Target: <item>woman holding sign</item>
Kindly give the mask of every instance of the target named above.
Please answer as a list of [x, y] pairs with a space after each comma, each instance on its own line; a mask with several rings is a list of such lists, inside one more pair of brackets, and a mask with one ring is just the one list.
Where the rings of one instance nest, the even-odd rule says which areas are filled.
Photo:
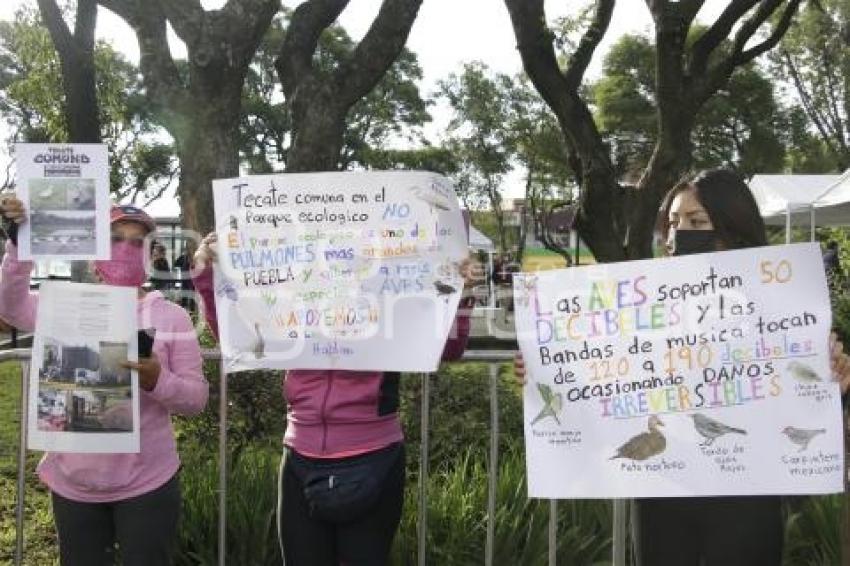
[[[200, 348], [191, 320], [183, 309], [167, 301], [160, 292], [147, 293], [140, 288], [146, 279], [146, 238], [156, 228], [152, 218], [138, 207], [121, 205], [111, 208], [111, 260], [94, 262], [94, 270], [99, 280], [108, 285], [138, 288], [137, 315], [140, 327], [156, 330], [151, 352], [136, 363], [124, 362], [124, 366], [138, 371], [140, 390], [140, 453], [125, 454], [46, 453], [36, 472], [51, 491], [53, 513], [59, 540], [60, 563], [64, 566], [84, 566], [114, 564], [117, 558], [116, 543], [123, 564], [140, 566], [170, 564], [176, 547], [181, 499], [178, 479], [179, 461], [170, 419], [172, 413], [190, 415], [203, 411], [208, 395], [208, 385], [203, 376]], [[31, 330], [35, 327], [38, 295], [29, 293], [31, 262], [17, 260], [17, 249], [12, 235], [6, 245], [0, 282], [0, 317], [19, 328]], [[0, 202], [0, 214], [19, 225], [27, 219], [21, 201], [14, 197], [7, 197]], [[132, 419], [125, 411], [119, 414], [107, 412], [101, 418]]]
[[[402, 427], [397, 413], [399, 400], [399, 373], [338, 370], [291, 370], [286, 372], [282, 387], [288, 410], [279, 484], [278, 520], [279, 536], [285, 563], [292, 566], [349, 564], [378, 566], [387, 563], [393, 539], [401, 517], [404, 493], [405, 461]], [[216, 233], [210, 233], [202, 242], [195, 256], [196, 273], [193, 284], [200, 295], [206, 319], [214, 333], [218, 332], [211, 263], [216, 261]], [[442, 360], [455, 360], [462, 356], [469, 334], [469, 312], [474, 304], [474, 296], [461, 299], [459, 312], [442, 355]], [[473, 284], [474, 264], [468, 260], [459, 267], [466, 288]]]
[[[634, 514], [636, 550], [639, 566], [774, 566], [781, 563], [783, 546], [783, 522], [780, 496], [745, 496], [641, 499], [636, 501]], [[668, 255], [681, 255], [747, 248], [767, 245], [764, 223], [752, 194], [737, 174], [727, 170], [717, 169], [704, 172], [689, 181], [681, 183], [668, 192], [659, 211], [658, 229], [665, 242]], [[850, 359], [843, 352], [842, 345], [833, 334], [830, 342], [833, 373], [844, 393], [850, 384]], [[516, 355], [515, 370], [518, 379], [525, 384], [525, 368], [521, 355]]]

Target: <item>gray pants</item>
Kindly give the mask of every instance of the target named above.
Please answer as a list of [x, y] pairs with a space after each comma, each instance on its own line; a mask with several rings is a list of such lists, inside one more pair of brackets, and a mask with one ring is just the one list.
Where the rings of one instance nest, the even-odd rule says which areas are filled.
[[59, 540], [60, 562], [62, 566], [114, 566], [118, 555], [123, 566], [166, 566], [171, 564], [176, 547], [181, 500], [178, 476], [176, 475], [164, 485], [150, 492], [134, 498], [106, 503], [87, 503], [70, 500], [52, 492], [52, 507]]

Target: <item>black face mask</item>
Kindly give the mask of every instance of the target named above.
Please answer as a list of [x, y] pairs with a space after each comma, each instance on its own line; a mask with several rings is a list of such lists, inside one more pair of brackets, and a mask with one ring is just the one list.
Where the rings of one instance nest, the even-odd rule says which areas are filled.
[[717, 238], [715, 230], [675, 230], [673, 241], [673, 249], [671, 255], [678, 256], [700, 253], [704, 253], [717, 251]]

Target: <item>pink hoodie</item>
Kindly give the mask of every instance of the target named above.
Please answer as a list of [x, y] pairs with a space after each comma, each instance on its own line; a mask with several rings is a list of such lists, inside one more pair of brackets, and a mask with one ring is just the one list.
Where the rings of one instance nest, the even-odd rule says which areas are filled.
[[[292, 370], [287, 372], [282, 386], [289, 414], [284, 443], [302, 455], [323, 458], [338, 458], [374, 451], [404, 439], [397, 411], [399, 398], [399, 374], [395, 372], [333, 370]], [[473, 304], [473, 297], [463, 298], [442, 355], [444, 361], [461, 359], [468, 340], [470, 327], [469, 314]], [[218, 336], [217, 316], [214, 296], [212, 267], [208, 267], [194, 277], [195, 289], [201, 296], [205, 317], [213, 333]]]
[[[156, 328], [156, 334], [153, 349], [162, 365], [156, 388], [150, 392], [140, 390], [140, 452], [136, 454], [92, 454], [46, 453], [37, 470], [40, 478], [51, 490], [68, 499], [84, 502], [105, 502], [123, 500], [147, 493], [166, 483], [178, 470], [179, 464], [170, 417], [171, 413], [189, 415], [199, 413], [207, 405], [208, 385], [202, 373], [202, 359], [196, 334], [188, 314], [180, 307], [164, 299], [161, 293], [153, 291], [137, 302], [139, 328]], [[16, 247], [7, 241], [0, 282], [0, 318], [21, 329], [34, 330], [38, 296], [28, 292], [32, 262], [18, 261]]]

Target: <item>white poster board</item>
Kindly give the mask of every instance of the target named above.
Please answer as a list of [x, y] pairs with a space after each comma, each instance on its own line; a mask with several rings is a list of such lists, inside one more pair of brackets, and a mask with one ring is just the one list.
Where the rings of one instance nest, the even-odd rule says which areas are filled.
[[17, 174], [16, 182], [18, 197], [24, 202], [28, 220], [20, 226], [18, 236], [18, 255], [21, 260], [37, 259], [72, 260], [110, 259], [109, 194], [109, 170], [107, 146], [103, 144], [15, 144]]
[[348, 172], [272, 175], [213, 181], [219, 259], [216, 271], [216, 303], [221, 346], [228, 371], [267, 368], [429, 371], [436, 369], [464, 287], [457, 268], [468, 252], [465, 228], [452, 184], [443, 176], [421, 172]]
[[602, 498], [831, 493], [843, 491], [843, 436], [839, 386], [831, 380], [827, 345], [832, 313], [818, 244], [798, 244], [575, 268], [515, 276], [516, 330], [530, 377], [523, 393], [529, 495], [542, 498]]
[[28, 448], [35, 450], [87, 453], [138, 453], [140, 448], [139, 394], [137, 372], [120, 366], [123, 361], [137, 361], [136, 288], [48, 281], [41, 283], [29, 381]]

